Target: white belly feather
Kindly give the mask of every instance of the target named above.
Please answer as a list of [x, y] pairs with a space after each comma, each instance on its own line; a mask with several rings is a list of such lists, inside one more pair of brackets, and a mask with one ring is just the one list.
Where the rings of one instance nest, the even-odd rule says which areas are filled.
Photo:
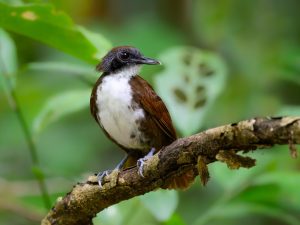
[[114, 139], [120, 144], [125, 147], [138, 149], [143, 147], [140, 142], [140, 135], [138, 127], [139, 123], [135, 122], [145, 117], [143, 109], [139, 108], [132, 108], [132, 92], [131, 88], [129, 84], [130, 77], [117, 74], [105, 77], [102, 81], [102, 84], [98, 87], [97, 94], [97, 101], [96, 103], [99, 107], [98, 118], [99, 118], [103, 127], [113, 139]]

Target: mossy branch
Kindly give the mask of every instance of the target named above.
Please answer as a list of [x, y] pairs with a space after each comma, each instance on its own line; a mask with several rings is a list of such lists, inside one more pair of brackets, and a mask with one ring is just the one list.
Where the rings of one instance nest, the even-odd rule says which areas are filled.
[[125, 170], [119, 173], [115, 172], [106, 178], [103, 189], [100, 189], [95, 176], [90, 176], [86, 182], [75, 185], [71, 191], [64, 197], [58, 199], [55, 205], [42, 222], [42, 225], [73, 225], [77, 224], [86, 225], [92, 224], [92, 220], [97, 213], [110, 206], [117, 203], [154, 190], [163, 187], [173, 178], [193, 169], [195, 176], [199, 174], [204, 185], [209, 179], [207, 164], [217, 161], [225, 162], [230, 169], [237, 169], [241, 167], [249, 168], [255, 165], [255, 160], [247, 156], [238, 155], [237, 152], [245, 153], [251, 151], [261, 148], [269, 148], [277, 144], [281, 145], [285, 144], [289, 146], [292, 156], [296, 156], [296, 149], [295, 144], [300, 144], [300, 117], [278, 117], [276, 118], [257, 118], [215, 128], [199, 133], [189, 137], [179, 139], [160, 151], [150, 159], [147, 162], [144, 168], [144, 178], [138, 175], [136, 167]]

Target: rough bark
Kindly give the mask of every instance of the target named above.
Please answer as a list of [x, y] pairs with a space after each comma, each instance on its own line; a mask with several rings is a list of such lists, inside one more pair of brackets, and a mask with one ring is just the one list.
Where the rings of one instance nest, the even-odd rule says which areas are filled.
[[144, 168], [144, 177], [138, 176], [136, 167], [125, 170], [119, 173], [115, 172], [106, 177], [104, 187], [100, 189], [95, 176], [90, 176], [86, 182], [76, 184], [71, 191], [57, 201], [52, 209], [42, 221], [42, 225], [56, 224], [71, 225], [79, 224], [84, 225], [92, 224], [92, 219], [97, 213], [110, 206], [117, 203], [154, 190], [158, 188], [165, 187], [172, 177], [177, 176], [189, 170], [194, 169], [195, 175], [199, 174], [203, 185], [207, 182], [209, 177], [207, 164], [217, 161], [225, 162], [232, 169], [237, 169], [240, 167], [245, 167], [249, 168], [255, 165], [255, 160], [237, 153], [241, 151], [241, 154], [263, 148], [269, 148], [277, 144], [281, 145], [284, 144], [288, 145], [292, 155], [295, 156], [295, 144], [300, 144], [300, 117], [279, 117], [275, 118], [256, 118], [211, 129], [194, 135], [189, 137], [179, 139], [174, 142], [160, 151], [154, 156], [148, 160]]

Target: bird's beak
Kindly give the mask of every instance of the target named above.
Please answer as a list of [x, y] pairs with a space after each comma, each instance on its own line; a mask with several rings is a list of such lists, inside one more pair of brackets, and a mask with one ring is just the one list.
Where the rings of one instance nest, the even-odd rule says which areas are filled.
[[138, 64], [143, 64], [154, 65], [161, 64], [159, 61], [154, 59], [142, 56], [136, 59], [134, 59], [134, 62]]

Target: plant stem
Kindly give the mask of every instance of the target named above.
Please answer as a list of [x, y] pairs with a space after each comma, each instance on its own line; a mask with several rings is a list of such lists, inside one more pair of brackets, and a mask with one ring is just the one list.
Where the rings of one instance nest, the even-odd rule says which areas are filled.
[[22, 129], [23, 132], [28, 145], [33, 166], [33, 167], [38, 168], [39, 168], [39, 175], [35, 172], [33, 172], [35, 177], [38, 182], [39, 188], [40, 188], [45, 207], [48, 209], [51, 208], [51, 202], [42, 171], [39, 167], [39, 162], [37, 154], [37, 149], [32, 137], [32, 135], [28, 126], [25, 119], [24, 115], [21, 110], [20, 105], [17, 98], [15, 88], [11, 80], [3, 62], [1, 58], [0, 59], [0, 64], [2, 69], [3, 79], [3, 85], [5, 86], [7, 97], [13, 111], [15, 112]]

